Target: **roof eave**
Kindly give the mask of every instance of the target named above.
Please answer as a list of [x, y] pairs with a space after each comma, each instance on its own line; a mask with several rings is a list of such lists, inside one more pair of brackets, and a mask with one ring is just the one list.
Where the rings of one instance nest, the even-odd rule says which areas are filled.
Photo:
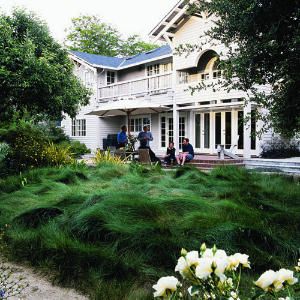
[[[154, 41], [161, 40], [165, 40], [164, 35], [170, 28], [175, 26], [176, 29], [176, 21], [178, 21], [182, 16], [186, 14], [188, 6], [187, 4], [183, 4], [187, 1], [185, 0], [180, 0], [169, 12], [151, 31], [148, 35], [154, 39]], [[172, 17], [172, 13], [173, 15], [174, 13], [176, 14]], [[169, 20], [171, 18], [173, 19]]]

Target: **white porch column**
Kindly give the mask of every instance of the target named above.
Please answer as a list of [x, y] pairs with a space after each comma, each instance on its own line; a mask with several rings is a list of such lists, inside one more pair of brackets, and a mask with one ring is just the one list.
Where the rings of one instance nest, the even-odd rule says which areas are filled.
[[210, 136], [210, 154], [214, 154], [216, 152], [215, 147], [215, 113], [211, 111], [210, 114], [210, 134], [209, 132]]
[[246, 104], [244, 107], [244, 118], [247, 119], [247, 122], [244, 122], [244, 146], [243, 144], [244, 150], [244, 155], [243, 155], [245, 159], [251, 158], [251, 104], [248, 100]]
[[174, 96], [173, 107], [173, 133], [174, 139], [173, 138], [174, 143], [174, 146], [176, 150], [176, 153], [180, 152], [179, 151], [179, 111], [177, 110], [177, 106], [175, 101], [175, 97]]

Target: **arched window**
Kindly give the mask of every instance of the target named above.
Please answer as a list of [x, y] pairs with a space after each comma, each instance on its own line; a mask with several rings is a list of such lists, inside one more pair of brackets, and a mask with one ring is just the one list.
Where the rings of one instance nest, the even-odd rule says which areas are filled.
[[221, 78], [221, 72], [219, 69], [219, 58], [218, 54], [214, 51], [213, 50], [209, 50], [205, 52], [204, 52], [199, 59], [197, 67], [197, 71], [198, 71], [200, 75], [200, 79], [203, 80], [214, 79]]

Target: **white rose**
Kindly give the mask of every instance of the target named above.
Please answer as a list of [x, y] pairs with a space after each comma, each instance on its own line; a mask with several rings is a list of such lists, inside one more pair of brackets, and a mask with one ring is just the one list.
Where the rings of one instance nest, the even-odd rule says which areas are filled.
[[234, 254], [234, 255], [241, 265], [243, 265], [243, 267], [251, 268], [250, 267], [250, 263], [248, 259], [249, 257], [248, 255], [239, 253], [238, 253]]
[[202, 256], [203, 257], [210, 257], [210, 258], [214, 257], [223, 258], [227, 258], [227, 255], [225, 251], [223, 250], [217, 250], [215, 254], [213, 254], [213, 250], [209, 248], [205, 250]]
[[254, 284], [259, 287], [266, 291], [268, 290], [268, 289], [274, 282], [277, 278], [277, 274], [273, 270], [269, 270], [265, 272], [264, 272]]
[[227, 278], [226, 277], [224, 273], [226, 268], [228, 264], [227, 259], [221, 258], [213, 258], [213, 260], [216, 265], [216, 269], [214, 271], [215, 274], [219, 277], [221, 281], [223, 281]]
[[187, 277], [186, 276], [189, 271], [189, 269], [191, 266], [195, 266], [196, 267], [199, 263], [199, 256], [198, 251], [190, 251], [192, 252], [188, 252], [185, 257], [180, 257], [175, 268], [175, 271], [178, 271], [183, 277]]
[[228, 257], [228, 265], [227, 269], [230, 270], [236, 270], [240, 263], [244, 267], [250, 268], [250, 263], [248, 259], [249, 256], [245, 254], [235, 253], [237, 254], [232, 255]]
[[195, 273], [196, 277], [200, 278], [201, 279], [206, 279], [210, 276], [213, 271], [212, 266], [213, 261], [211, 258], [207, 257], [203, 257], [199, 259], [199, 263], [197, 267], [196, 268]]
[[283, 288], [283, 284], [286, 283], [290, 285], [292, 285], [298, 282], [298, 279], [293, 276], [293, 271], [286, 269], [280, 269], [280, 270], [275, 273], [277, 273], [277, 277], [274, 283], [274, 288], [275, 286], [276, 291], [278, 291]]
[[157, 284], [153, 285], [153, 289], [155, 289], [154, 296], [155, 297], [163, 297], [166, 295], [167, 291], [174, 292], [177, 290], [177, 285], [179, 285], [180, 284], [177, 278], [173, 276], [165, 276], [167, 277], [163, 277], [158, 280]]

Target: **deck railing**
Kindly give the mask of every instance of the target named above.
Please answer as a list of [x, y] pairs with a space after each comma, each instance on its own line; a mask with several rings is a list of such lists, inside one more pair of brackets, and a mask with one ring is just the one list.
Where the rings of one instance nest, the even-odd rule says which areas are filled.
[[135, 80], [130, 81], [126, 81], [120, 82], [103, 87], [99, 88], [98, 99], [103, 100], [111, 98], [116, 98], [134, 96], [140, 95], [153, 94], [162, 92], [166, 92], [172, 88], [172, 73], [167, 73], [167, 74], [151, 76]]

